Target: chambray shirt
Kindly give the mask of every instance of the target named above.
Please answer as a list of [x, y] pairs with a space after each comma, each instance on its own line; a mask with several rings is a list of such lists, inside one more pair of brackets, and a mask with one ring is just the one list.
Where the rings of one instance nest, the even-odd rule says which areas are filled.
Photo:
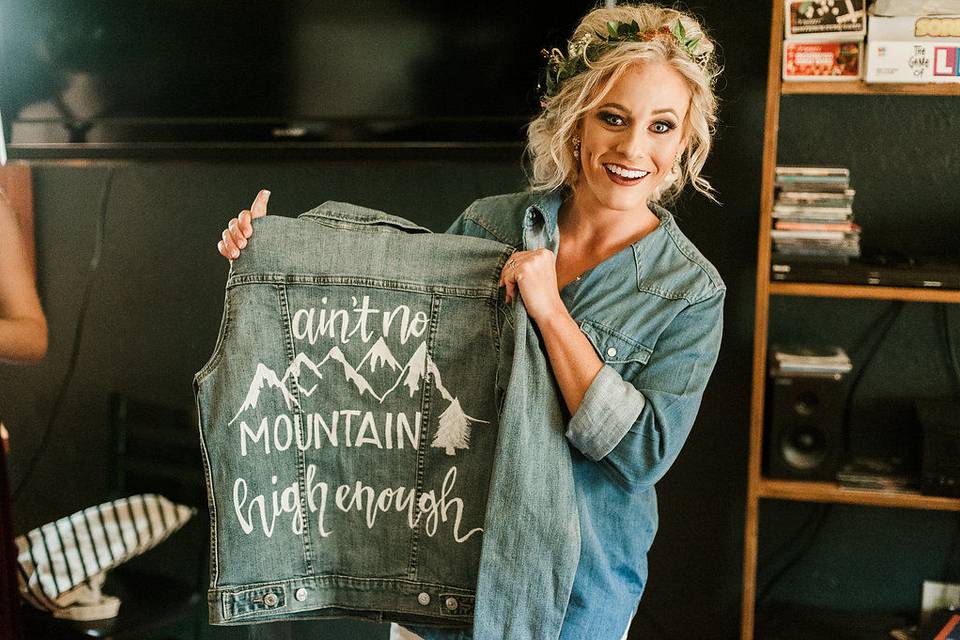
[[[658, 524], [655, 484], [675, 461], [695, 421], [703, 393], [718, 356], [722, 331], [722, 311], [726, 288], [715, 268], [681, 232], [669, 211], [651, 202], [649, 206], [661, 221], [656, 229], [563, 287], [561, 299], [604, 363], [573, 416], [567, 416], [566, 437], [571, 446], [581, 534], [581, 550], [560, 640], [615, 640], [622, 636], [636, 610], [647, 579], [647, 558]], [[547, 248], [557, 252], [560, 240], [557, 222], [563, 191], [507, 194], [480, 199], [471, 204], [446, 232], [496, 240], [521, 249]]]

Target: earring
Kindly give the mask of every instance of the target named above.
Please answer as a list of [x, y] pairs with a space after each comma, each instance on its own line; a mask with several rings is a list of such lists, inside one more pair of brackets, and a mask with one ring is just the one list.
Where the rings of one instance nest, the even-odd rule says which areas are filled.
[[581, 141], [579, 135], [575, 135], [572, 139], [573, 149], [573, 154], [574, 158], [579, 158], [580, 152]]
[[679, 174], [680, 174], [682, 170], [681, 167], [681, 156], [678, 154], [675, 158], [675, 162], [673, 166], [673, 172]]

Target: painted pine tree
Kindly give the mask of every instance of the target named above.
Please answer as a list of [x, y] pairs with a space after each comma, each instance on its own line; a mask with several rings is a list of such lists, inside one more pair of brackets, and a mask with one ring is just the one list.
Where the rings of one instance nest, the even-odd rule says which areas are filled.
[[446, 410], [440, 415], [438, 428], [431, 446], [445, 449], [446, 453], [451, 456], [455, 454], [455, 449], [468, 448], [469, 443], [470, 419], [463, 411], [457, 398], [454, 398]]

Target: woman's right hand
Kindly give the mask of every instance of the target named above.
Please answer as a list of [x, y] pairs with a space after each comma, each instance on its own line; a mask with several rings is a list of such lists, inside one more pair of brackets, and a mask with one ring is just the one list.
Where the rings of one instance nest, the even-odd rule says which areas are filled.
[[219, 253], [229, 260], [238, 258], [242, 249], [247, 245], [247, 240], [253, 233], [252, 218], [267, 216], [267, 204], [271, 192], [267, 190], [261, 190], [257, 195], [250, 209], [241, 211], [239, 216], [230, 220], [227, 227], [221, 234], [222, 238], [217, 245]]

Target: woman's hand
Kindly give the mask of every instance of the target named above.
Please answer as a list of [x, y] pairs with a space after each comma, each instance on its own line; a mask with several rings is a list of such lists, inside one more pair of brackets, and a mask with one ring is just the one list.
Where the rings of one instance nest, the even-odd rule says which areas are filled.
[[518, 288], [530, 317], [537, 322], [561, 311], [565, 311], [565, 307], [559, 295], [556, 271], [556, 255], [548, 249], [538, 249], [531, 251], [520, 251], [513, 253], [506, 263], [500, 275], [500, 286], [506, 286], [506, 302], [511, 302]]
[[261, 190], [257, 195], [250, 209], [241, 211], [239, 216], [230, 220], [227, 227], [222, 233], [222, 239], [218, 242], [217, 247], [220, 254], [231, 260], [239, 257], [241, 250], [247, 245], [247, 240], [253, 233], [252, 218], [267, 216], [267, 204], [271, 192], [267, 190]]

